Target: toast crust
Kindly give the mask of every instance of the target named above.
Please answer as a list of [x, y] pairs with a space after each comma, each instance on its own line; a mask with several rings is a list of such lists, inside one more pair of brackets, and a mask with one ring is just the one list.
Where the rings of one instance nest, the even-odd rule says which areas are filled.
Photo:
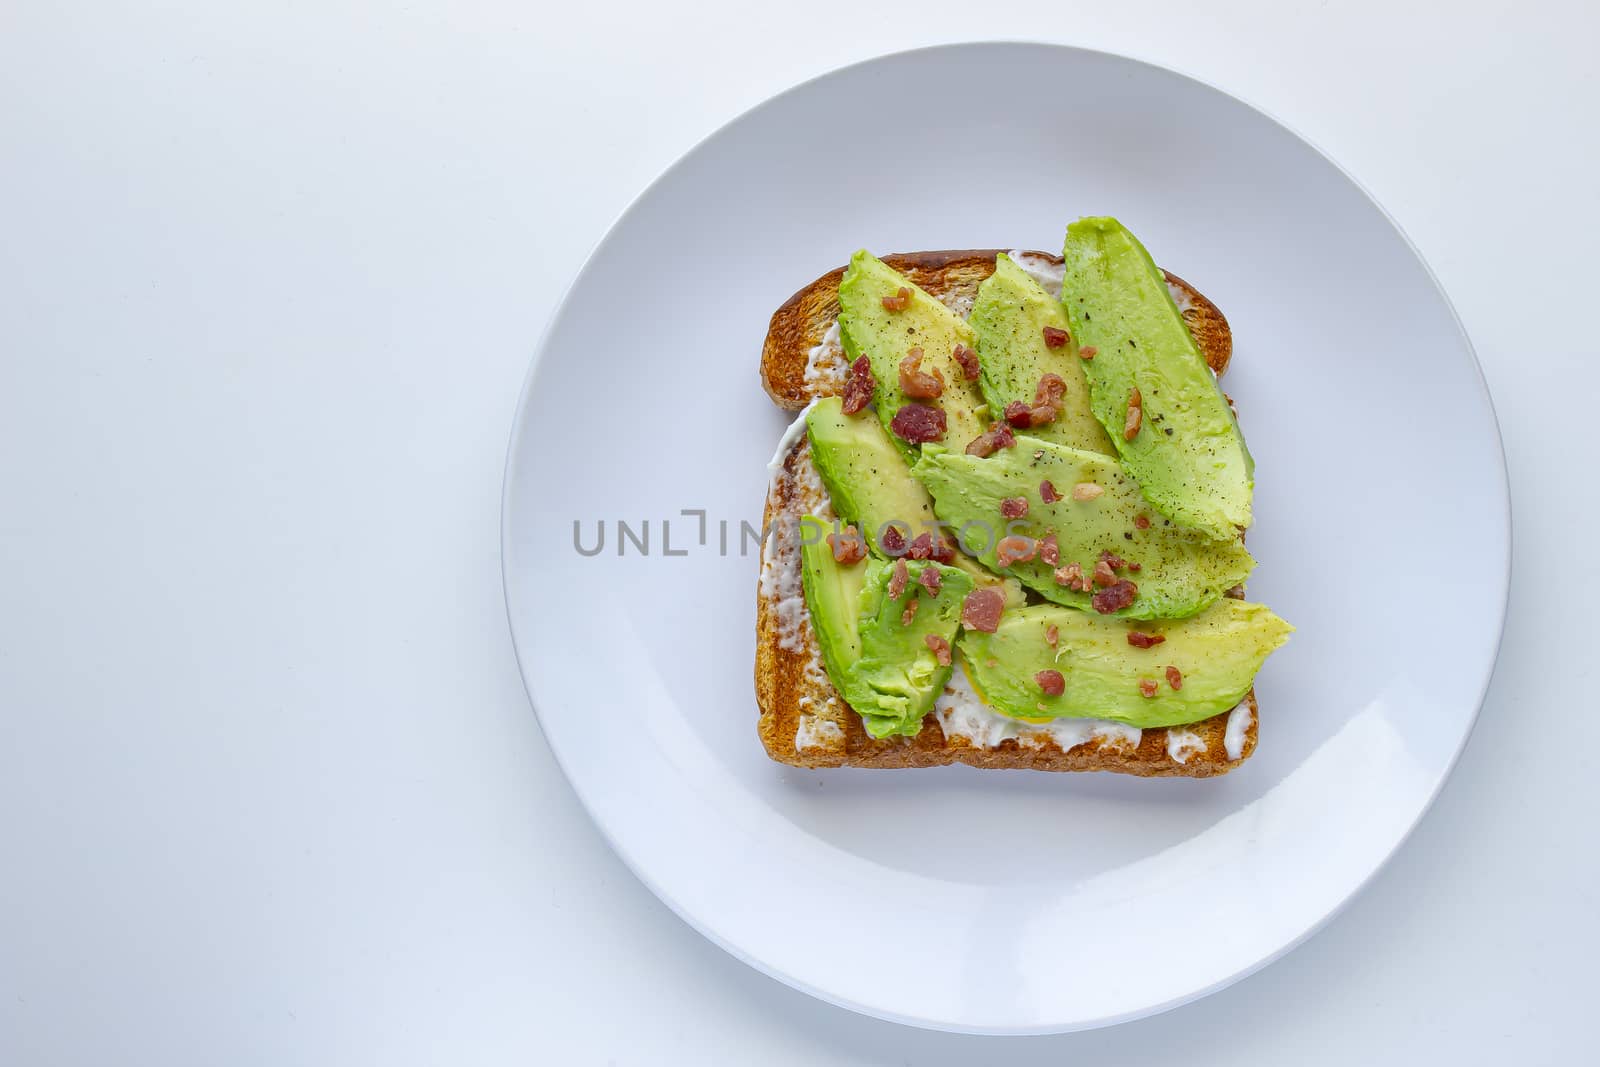
[[[1225, 740], [1230, 712], [1179, 729], [1195, 735], [1183, 762], [1169, 753], [1169, 729], [1145, 729], [1137, 746], [1113, 740], [1091, 740], [1065, 751], [1049, 738], [1007, 739], [992, 747], [977, 746], [961, 735], [946, 736], [935, 713], [927, 714], [916, 736], [875, 739], [866, 733], [859, 716], [844, 702], [822, 671], [814, 633], [807, 616], [785, 634], [777, 596], [764, 584], [758, 595], [755, 685], [759, 709], [758, 734], [771, 759], [797, 767], [917, 768], [961, 763], [980, 768], [1115, 772], [1150, 777], [1209, 777], [1226, 773], [1251, 756], [1257, 744], [1259, 715], [1253, 688], [1243, 699], [1250, 715], [1239, 759], [1229, 759]], [[808, 357], [838, 318], [838, 286], [845, 270], [839, 267], [799, 291], [774, 313], [761, 355], [761, 381], [774, 402], [786, 410], [799, 410], [814, 397], [837, 392], [832, 381], [806, 376]], [[998, 249], [896, 254], [883, 260], [935, 297], [956, 304], [970, 299], [980, 283], [993, 272]], [[770, 487], [763, 515], [770, 538], [763, 551], [764, 573], [780, 519], [816, 512], [826, 504], [810, 461], [809, 444], [803, 436], [791, 447]], [[1167, 273], [1184, 318], [1209, 364], [1220, 375], [1231, 359], [1232, 335], [1220, 310], [1185, 281]], [[1028, 253], [1059, 264], [1060, 257]]]

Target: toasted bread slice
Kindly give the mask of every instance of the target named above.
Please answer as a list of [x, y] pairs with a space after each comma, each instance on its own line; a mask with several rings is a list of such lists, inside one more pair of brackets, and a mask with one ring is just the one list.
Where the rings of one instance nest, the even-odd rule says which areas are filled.
[[[1137, 745], [1114, 733], [1064, 749], [1044, 735], [1026, 733], [986, 747], [953, 730], [947, 737], [937, 712], [928, 713], [917, 736], [873, 739], [827, 678], [801, 592], [792, 524], [776, 520], [806, 514], [831, 515], [826, 494], [812, 463], [808, 441], [801, 435], [778, 460], [763, 518], [769, 534], [763, 548], [758, 606], [755, 681], [760, 714], [758, 732], [771, 759], [800, 767], [924, 767], [958, 763], [987, 768], [1074, 771], [1103, 770], [1145, 776], [1207, 777], [1228, 772], [1251, 755], [1257, 743], [1257, 707], [1253, 689], [1235, 710], [1189, 726], [1143, 730]], [[838, 287], [844, 272], [840, 267], [797, 292], [774, 313], [761, 356], [762, 384], [779, 407], [796, 412], [816, 397], [842, 393], [847, 367], [837, 340]], [[936, 298], [965, 314], [1001, 249], [892, 254], [883, 260]], [[1208, 364], [1220, 375], [1231, 360], [1232, 338], [1226, 319], [1215, 305], [1183, 280], [1167, 272], [1170, 288]], [[1060, 264], [1059, 257], [1033, 252], [1025, 256], [1036, 263]]]

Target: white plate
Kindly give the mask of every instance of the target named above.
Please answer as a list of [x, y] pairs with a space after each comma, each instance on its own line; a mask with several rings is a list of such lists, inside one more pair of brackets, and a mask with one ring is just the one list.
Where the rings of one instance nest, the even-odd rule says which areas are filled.
[[[979, 1032], [1049, 1032], [1108, 1024], [1165, 1009], [1226, 985], [1280, 955], [1331, 917], [1395, 850], [1435, 796], [1467, 738], [1494, 662], [1508, 582], [1509, 510], [1503, 458], [1490, 401], [1467, 339], [1427, 267], [1390, 220], [1340, 168], [1274, 121], [1212, 87], [1127, 58], [1056, 46], [982, 43], [894, 55], [833, 73], [770, 100], [698, 145], [637, 200], [585, 264], [543, 340], [517, 416], [506, 476], [503, 545], [509, 615], [525, 681], [553, 751], [603, 833], [644, 882], [694, 927], [751, 965], [833, 1003], [914, 1025]], [[760, 523], [768, 456], [788, 420], [759, 389], [757, 355], [772, 310], [861, 245], [878, 251], [1058, 245], [1069, 219], [1103, 212], [1127, 221], [1159, 260], [1220, 304], [1234, 327], [1237, 351], [1227, 380], [1258, 463], [1252, 592], [1299, 627], [1260, 676], [1260, 749], [1237, 773], [1208, 781], [946, 770], [804, 772], [769, 763], [756, 739], [752, 679], [757, 552], [739, 553], [739, 522]], [[650, 524], [649, 556], [616, 554], [615, 520]], [[604, 519], [606, 551], [587, 558], [574, 549], [575, 520], [589, 546]], [[727, 556], [718, 551], [720, 522], [732, 528]]]

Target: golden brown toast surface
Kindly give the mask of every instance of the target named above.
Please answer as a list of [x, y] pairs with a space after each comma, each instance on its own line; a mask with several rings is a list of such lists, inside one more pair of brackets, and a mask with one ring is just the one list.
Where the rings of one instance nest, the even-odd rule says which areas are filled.
[[[758, 598], [755, 680], [760, 716], [757, 730], [770, 757], [779, 762], [802, 767], [925, 767], [959, 763], [988, 768], [1069, 771], [1105, 770], [1144, 776], [1206, 777], [1228, 772], [1253, 753], [1257, 739], [1257, 707], [1253, 691], [1244, 698], [1249, 715], [1238, 760], [1229, 759], [1225, 740], [1230, 712], [1180, 729], [1190, 736], [1178, 750], [1181, 760], [1169, 752], [1169, 729], [1145, 729], [1137, 746], [1112, 738], [1088, 741], [1066, 750], [1042, 735], [981, 747], [957, 733], [948, 738], [935, 713], [928, 714], [916, 736], [872, 739], [826, 677], [796, 581], [786, 585], [772, 576], [786, 574], [787, 553], [799, 551], [781, 518], [828, 512], [826, 497], [810, 460], [809, 445], [803, 435], [790, 448], [769, 489], [763, 522], [770, 535], [763, 552], [763, 578]], [[845, 270], [839, 267], [798, 292], [774, 313], [761, 356], [761, 379], [770, 396], [782, 409], [799, 410], [814, 397], [838, 393], [842, 387], [834, 346], [824, 342], [839, 313], [838, 286]], [[998, 249], [891, 254], [883, 260], [935, 297], [963, 310], [993, 269]], [[1181, 279], [1167, 273], [1168, 283], [1208, 364], [1220, 375], [1231, 358], [1231, 331], [1218, 308]], [[1059, 257], [1029, 252], [1029, 256], [1059, 264]]]

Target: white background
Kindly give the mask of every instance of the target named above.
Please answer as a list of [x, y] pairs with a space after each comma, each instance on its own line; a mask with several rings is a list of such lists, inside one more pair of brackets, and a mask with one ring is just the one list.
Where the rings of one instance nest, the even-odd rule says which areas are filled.
[[[1594, 853], [1600, 706], [1586, 611], [1600, 597], [1591, 409], [1600, 399], [1593, 270], [1599, 223], [1594, 7], [1583, 3], [863, 4], [414, 4], [391, 7], [281, 2], [244, 5], [6, 3], [0, 10], [0, 1064], [713, 1062], [1020, 1063], [1551, 1062], [1590, 1043], [1600, 872]], [[730, 959], [672, 916], [610, 854], [553, 765], [515, 672], [499, 586], [497, 521], [504, 443], [532, 345], [580, 260], [630, 198], [675, 157], [727, 119], [798, 80], [886, 50], [969, 37], [1029, 37], [1117, 50], [1176, 66], [1267, 108], [1347, 166], [1401, 222], [1437, 271], [1477, 346], [1502, 422], [1515, 499], [1516, 561], [1506, 642], [1485, 710], [1455, 776], [1405, 849], [1327, 930], [1271, 968], [1199, 1004], [1105, 1032], [1013, 1040], [944, 1036], [873, 1021], [809, 1000]], [[1378, 601], [1404, 603], [1405, 581], [1377, 560], [1346, 561]], [[1359, 309], [1331, 308], [1319, 324], [1362, 345]], [[1426, 641], [1428, 604], [1408, 604]], [[929, 85], [919, 107], [961, 87]]]

